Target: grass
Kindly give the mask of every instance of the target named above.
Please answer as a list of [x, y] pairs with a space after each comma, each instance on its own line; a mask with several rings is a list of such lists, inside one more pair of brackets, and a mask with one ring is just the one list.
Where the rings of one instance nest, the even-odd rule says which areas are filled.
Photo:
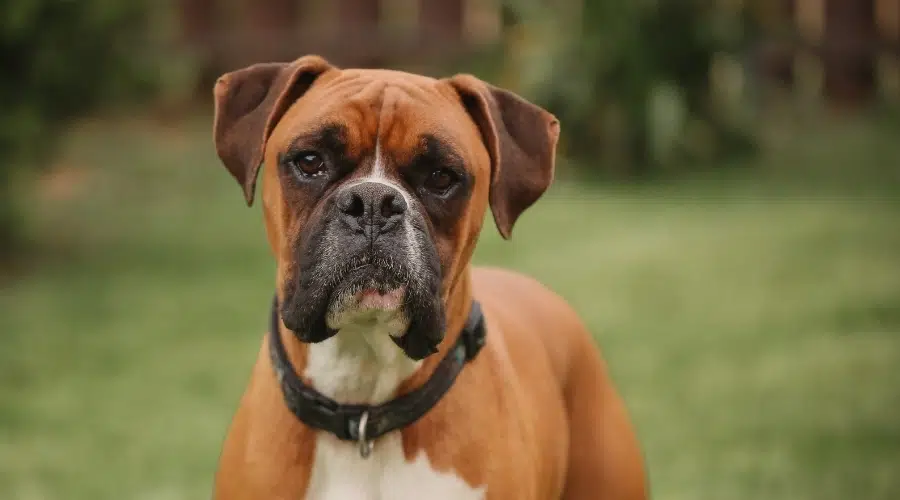
[[[517, 225], [513, 242], [502, 242], [488, 224], [480, 242], [476, 261], [515, 268], [536, 276], [562, 294], [579, 310], [596, 335], [635, 420], [646, 453], [655, 499], [894, 499], [900, 497], [900, 203], [895, 190], [815, 182], [789, 183], [773, 173], [791, 165], [879, 170], [896, 174], [900, 147], [892, 137], [865, 129], [829, 135], [814, 134], [766, 160], [753, 178], [594, 188], [561, 182]], [[62, 160], [72, 183], [45, 183], [31, 225], [42, 246], [32, 264], [1, 285], [0, 305], [0, 497], [14, 499], [183, 499], [208, 497], [221, 440], [244, 385], [264, 328], [273, 274], [258, 209], [244, 209], [238, 188], [214, 159], [205, 123], [164, 131], [140, 125], [96, 125], [77, 132]]]

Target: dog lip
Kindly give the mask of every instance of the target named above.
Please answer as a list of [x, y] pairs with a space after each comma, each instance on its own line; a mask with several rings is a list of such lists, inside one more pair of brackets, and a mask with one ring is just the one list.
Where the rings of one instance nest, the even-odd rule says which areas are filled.
[[390, 290], [384, 291], [371, 287], [367, 287], [356, 293], [354, 298], [357, 306], [361, 309], [371, 309], [392, 310], [399, 309], [402, 305], [406, 290], [405, 286], [401, 286]]

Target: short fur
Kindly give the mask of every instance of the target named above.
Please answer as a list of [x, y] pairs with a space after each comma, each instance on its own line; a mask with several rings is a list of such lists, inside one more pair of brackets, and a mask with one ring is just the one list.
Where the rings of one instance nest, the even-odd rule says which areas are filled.
[[[531, 279], [507, 271], [471, 268], [469, 263], [488, 206], [501, 234], [508, 238], [518, 217], [542, 195], [552, 181], [559, 125], [554, 116], [518, 96], [465, 74], [442, 80], [387, 70], [339, 70], [315, 55], [285, 64], [259, 64], [223, 76], [216, 85], [215, 145], [222, 162], [242, 186], [247, 203], [252, 203], [258, 169], [264, 164], [262, 196], [267, 235], [277, 264], [276, 289], [281, 304], [281, 335], [295, 370], [322, 393], [344, 403], [378, 403], [422, 385], [459, 336], [473, 298], [482, 302], [487, 328], [487, 344], [440, 402], [415, 424], [377, 440], [371, 458], [356, 456], [354, 446], [303, 425], [286, 409], [263, 341], [253, 373], [225, 441], [215, 485], [216, 499], [308, 498], [313, 499], [366, 498], [514, 499], [639, 500], [647, 498], [641, 454], [625, 409], [587, 330], [564, 300]], [[323, 169], [310, 176], [293, 167], [296, 157], [322, 159]], [[429, 178], [449, 174], [452, 186], [442, 193], [430, 187]]]

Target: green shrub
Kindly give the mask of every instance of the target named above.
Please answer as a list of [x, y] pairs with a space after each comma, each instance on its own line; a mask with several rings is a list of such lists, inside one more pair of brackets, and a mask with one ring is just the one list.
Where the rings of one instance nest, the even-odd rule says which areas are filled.
[[709, 0], [659, 0], [655, 1], [589, 0], [553, 3], [524, 0], [511, 0], [510, 5], [521, 20], [513, 40], [526, 39], [511, 48], [519, 89], [555, 113], [563, 121], [562, 147], [579, 164], [627, 175], [639, 175], [745, 150], [752, 144], [747, 111], [739, 91], [743, 83], [743, 68], [738, 56], [745, 42], [746, 21], [743, 12]]
[[20, 215], [14, 201], [15, 169], [34, 168], [42, 163], [53, 150], [59, 133], [72, 119], [104, 103], [123, 97], [146, 82], [147, 74], [140, 71], [142, 43], [146, 42], [143, 29], [146, 11], [141, 1], [101, 0], [6, 0], [0, 4], [0, 49], [2, 53], [0, 91], [5, 103], [0, 118], [0, 259], [9, 256], [18, 245]]

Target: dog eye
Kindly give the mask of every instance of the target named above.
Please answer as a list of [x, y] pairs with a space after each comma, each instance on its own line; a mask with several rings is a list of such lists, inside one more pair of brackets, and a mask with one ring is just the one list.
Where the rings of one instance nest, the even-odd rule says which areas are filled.
[[290, 158], [288, 162], [292, 169], [300, 175], [306, 177], [315, 177], [322, 174], [325, 170], [325, 162], [321, 156], [314, 152], [302, 152]]
[[446, 168], [442, 168], [434, 171], [426, 178], [424, 186], [429, 190], [439, 194], [444, 194], [457, 183], [459, 176], [455, 171]]

